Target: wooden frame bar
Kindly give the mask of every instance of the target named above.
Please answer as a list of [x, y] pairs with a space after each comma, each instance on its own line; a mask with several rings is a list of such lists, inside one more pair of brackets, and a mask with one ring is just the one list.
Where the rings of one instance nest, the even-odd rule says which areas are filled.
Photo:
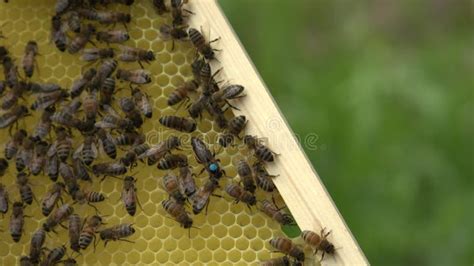
[[250, 134], [267, 138], [269, 147], [280, 154], [274, 163], [268, 164], [269, 173], [277, 173], [281, 175], [273, 180], [298, 224], [302, 230], [312, 230], [319, 233], [322, 228], [333, 231], [328, 239], [337, 247], [336, 256], [326, 256], [322, 264], [327, 265], [368, 265], [368, 261], [354, 238], [316, 172], [313, 168], [266, 87], [222, 11], [215, 0], [196, 0], [190, 1], [191, 9], [197, 14], [192, 16], [190, 25], [198, 29], [205, 24], [210, 27], [211, 38], [222, 37], [216, 46], [224, 51], [216, 53], [219, 62], [215, 62], [215, 70], [222, 65], [225, 76], [230, 80], [245, 86], [247, 95], [244, 100], [235, 102], [235, 104], [242, 112], [236, 111], [236, 114], [242, 113], [250, 120], [246, 131]]

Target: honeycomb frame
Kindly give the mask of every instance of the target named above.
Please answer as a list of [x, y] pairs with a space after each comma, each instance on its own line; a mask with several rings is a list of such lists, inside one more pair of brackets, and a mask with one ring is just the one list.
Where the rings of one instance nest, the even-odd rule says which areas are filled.
[[[121, 242], [109, 243], [105, 250], [100, 243], [95, 252], [88, 249], [78, 259], [79, 264], [150, 264], [243, 265], [256, 264], [263, 260], [282, 255], [272, 252], [267, 242], [271, 237], [284, 235], [279, 225], [255, 209], [251, 211], [242, 204], [233, 204], [231, 199], [213, 197], [207, 216], [201, 214], [193, 218], [198, 229], [192, 229], [190, 239], [187, 231], [170, 218], [165, 218], [165, 212], [158, 203], [166, 197], [155, 177], [161, 177], [165, 172], [153, 169], [154, 175], [137, 172], [139, 197], [143, 207], [135, 217], [128, 216], [121, 203], [109, 204], [109, 201], [118, 201], [122, 183], [109, 179], [99, 184], [100, 190], [108, 195], [107, 201], [97, 205], [104, 214], [114, 206], [114, 216], [107, 217], [107, 223], [134, 222], [138, 232], [130, 238], [135, 244]], [[366, 259], [317, 175], [302, 150], [223, 14], [215, 0], [192, 0], [188, 8], [194, 12], [189, 24], [196, 28], [209, 23], [211, 36], [222, 38], [217, 46], [225, 51], [218, 54], [218, 61], [213, 66], [219, 68], [218, 64], [224, 67], [222, 79], [245, 85], [248, 96], [235, 104], [241, 111], [235, 111], [235, 115], [244, 113], [250, 120], [247, 133], [266, 137], [271, 148], [280, 153], [276, 162], [268, 166], [269, 172], [280, 174], [275, 183], [287, 205], [301, 228], [318, 232], [323, 227], [333, 230], [331, 241], [339, 248], [336, 256], [326, 257], [322, 264], [368, 264]], [[66, 87], [70, 86], [86, 64], [78, 60], [78, 56], [59, 52], [49, 41], [50, 16], [54, 13], [54, 0], [10, 0], [9, 4], [0, 3], [0, 30], [8, 39], [0, 41], [0, 45], [6, 45], [15, 58], [20, 59], [25, 45], [31, 39], [38, 40], [41, 55], [37, 58], [40, 72], [33, 77], [32, 81], [54, 82]], [[159, 90], [160, 95], [167, 95], [184, 80], [192, 76], [189, 64], [196, 54], [189, 43], [176, 43], [176, 49], [179, 53], [171, 55], [171, 43], [158, 41], [158, 28], [166, 19], [158, 17], [151, 6], [151, 1], [137, 0], [133, 7], [117, 7], [123, 11], [131, 11], [133, 19], [129, 29], [131, 40], [125, 44], [156, 51], [158, 60], [146, 67], [153, 75], [153, 83], [142, 87], [146, 90]], [[29, 237], [45, 218], [41, 216], [39, 209], [33, 212], [34, 204], [24, 212], [36, 218], [28, 220], [20, 244], [12, 244], [8, 231], [9, 213], [1, 219], [0, 264], [9, 265], [17, 263], [20, 255], [27, 254]], [[157, 97], [154, 102], [154, 118], [144, 124], [143, 130], [148, 132], [147, 141], [153, 145], [171, 133], [160, 126], [157, 117], [169, 114], [183, 114], [183, 109], [176, 112], [173, 108], [158, 108], [166, 105], [166, 97]], [[228, 175], [235, 176], [236, 172], [231, 163], [249, 154], [244, 147], [230, 148], [218, 156]], [[215, 140], [219, 131], [209, 117], [205, 116], [198, 124], [198, 136], [202, 132], [207, 139]], [[0, 178], [0, 182], [9, 183], [12, 191], [10, 198], [18, 199], [17, 191], [12, 184], [15, 174], [11, 165], [6, 175]], [[46, 246], [50, 248], [67, 243], [67, 234], [60, 235], [57, 239], [47, 238]], [[40, 195], [47, 189], [40, 185], [42, 178], [31, 177], [35, 194]], [[94, 212], [89, 206], [74, 206], [84, 215], [90, 215]], [[307, 258], [305, 265], [318, 264], [316, 257], [310, 255], [310, 250], [306, 250]], [[22, 120], [19, 126], [31, 125], [38, 115]], [[139, 68], [137, 64], [121, 64], [125, 68]], [[0, 134], [3, 142], [7, 140], [7, 134], [3, 130]], [[259, 200], [270, 197], [259, 192], [257, 196]], [[193, 155], [187, 157], [195, 165]], [[277, 203], [283, 204], [282, 200], [277, 196]], [[174, 63], [183, 65], [177, 69]], [[197, 179], [199, 185], [204, 178]], [[118, 95], [125, 95], [125, 90]]]
[[[76, 258], [79, 264], [90, 265], [156, 264], [165, 265], [187, 264], [204, 265], [250, 265], [279, 255], [268, 252], [268, 242], [273, 236], [282, 234], [280, 225], [255, 209], [250, 210], [242, 203], [236, 204], [222, 191], [223, 198], [212, 197], [208, 212], [193, 216], [195, 227], [189, 232], [168, 216], [161, 206], [161, 201], [168, 198], [161, 186], [160, 178], [167, 173], [148, 166], [136, 172], [138, 194], [143, 210], [138, 210], [134, 218], [128, 215], [120, 199], [122, 181], [110, 178], [102, 182], [95, 178], [93, 186], [82, 181], [82, 185], [104, 193], [108, 199], [96, 205], [108, 225], [123, 223], [133, 223], [137, 232], [128, 239], [136, 243], [112, 242], [105, 247], [100, 241], [95, 251], [91, 248], [81, 251], [82, 255]], [[166, 97], [177, 86], [192, 76], [190, 66], [195, 57], [195, 51], [189, 42], [176, 42], [175, 51], [171, 51], [171, 42], [159, 42], [159, 26], [167, 21], [158, 16], [149, 1], [141, 0], [130, 7], [118, 6], [117, 10], [130, 11], [133, 19], [129, 27], [130, 39], [125, 45], [154, 50], [157, 60], [144, 67], [153, 74], [153, 83], [140, 87], [153, 98], [154, 108], [153, 119], [145, 120], [142, 132], [147, 132], [147, 142], [155, 144], [172, 134], [183, 136], [160, 125], [158, 121], [159, 116], [172, 114], [185, 115], [185, 107], [177, 110], [166, 105]], [[60, 53], [50, 41], [50, 18], [54, 12], [55, 0], [14, 0], [7, 4], [0, 4], [0, 30], [7, 39], [0, 40], [0, 45], [5, 45], [18, 65], [24, 53], [24, 47], [29, 40], [37, 40], [40, 54], [37, 58], [38, 67], [30, 81], [56, 83], [67, 89], [89, 64], [80, 61], [79, 54]], [[0, 265], [16, 265], [21, 255], [28, 255], [32, 233], [47, 219], [41, 213], [41, 208], [38, 202], [52, 183], [46, 175], [28, 177], [38, 201], [25, 208], [25, 214], [32, 217], [26, 219], [23, 235], [19, 243], [13, 243], [8, 228], [11, 211], [1, 218], [0, 226], [3, 230], [0, 234]], [[237, 176], [235, 167], [237, 160], [248, 154], [244, 147], [227, 149], [217, 156], [228, 176]], [[193, 136], [202, 135], [216, 143], [217, 135], [220, 130], [208, 116], [204, 116]], [[16, 171], [12, 159], [9, 168], [0, 180], [9, 190], [10, 201], [21, 199], [15, 184]], [[68, 244], [67, 230], [58, 228], [59, 234], [49, 233], [44, 246], [50, 248]], [[20, 120], [19, 127], [30, 131], [40, 115], [38, 111], [33, 116]], [[92, 216], [96, 212], [89, 206], [75, 204], [74, 209], [81, 217]], [[188, 143], [185, 149], [195, 173], [199, 169]], [[124, 89], [116, 94], [117, 98], [128, 94], [126, 83], [119, 83], [118, 87]], [[119, 66], [128, 69], [140, 68], [138, 64], [120, 62]], [[0, 136], [4, 145], [10, 138], [7, 130], [1, 130]], [[201, 185], [205, 179], [204, 175], [196, 178], [197, 186]], [[256, 194], [259, 199], [270, 198], [260, 191]], [[80, 138], [74, 138], [76, 148], [80, 143]], [[27, 98], [28, 106], [32, 101], [33, 95]], [[102, 154], [98, 162], [107, 159]], [[229, 179], [224, 182], [239, 181]], [[226, 184], [221, 181], [221, 189]]]

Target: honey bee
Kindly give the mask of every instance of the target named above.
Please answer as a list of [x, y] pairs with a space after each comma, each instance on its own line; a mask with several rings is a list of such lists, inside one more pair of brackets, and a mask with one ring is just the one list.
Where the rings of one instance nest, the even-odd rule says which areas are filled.
[[48, 216], [57, 204], [58, 200], [62, 199], [61, 198], [62, 193], [65, 189], [65, 185], [64, 184], [60, 182], [56, 182], [56, 184], [55, 182], [49, 191], [48, 189], [48, 191], [44, 197], [41, 204], [42, 209], [42, 213], [44, 216]]
[[96, 237], [95, 235], [99, 227], [103, 224], [101, 216], [95, 215], [91, 217], [90, 217], [85, 224], [80, 234], [79, 239], [79, 245], [81, 249], [86, 249], [94, 239], [94, 243], [95, 243]]
[[329, 230], [326, 234], [325, 229], [321, 229], [320, 235], [312, 231], [306, 230], [301, 233], [301, 236], [306, 243], [314, 248], [314, 252], [316, 255], [318, 251], [322, 251], [322, 255], [321, 260], [323, 260], [326, 253], [329, 254], [334, 254], [335, 252], [335, 248], [333, 244], [327, 240], [327, 238], [331, 232]]
[[287, 256], [283, 256], [285, 257], [276, 258], [265, 261], [264, 261], [259, 265], [264, 266], [290, 266], [290, 262]]
[[115, 159], [117, 155], [117, 152], [116, 147], [114, 141], [112, 137], [105, 129], [101, 128], [97, 131], [97, 135], [104, 151], [111, 159]]
[[196, 82], [201, 83], [201, 70], [206, 64], [204, 58], [198, 57], [197, 56], [191, 64], [191, 67], [194, 79]]
[[255, 191], [256, 187], [254, 182], [253, 173], [251, 168], [249, 164], [244, 160], [240, 160], [237, 167], [237, 171], [243, 184], [245, 190], [253, 194]]
[[150, 147], [148, 144], [144, 143], [133, 146], [120, 160], [120, 162], [131, 169], [137, 165], [136, 161], [138, 156], [146, 152]]
[[302, 262], [305, 260], [305, 255], [302, 249], [300, 248], [289, 239], [284, 237], [276, 237], [270, 240], [270, 244], [271, 246], [279, 251], [296, 259], [297, 261]]
[[133, 84], [147, 84], [151, 82], [151, 74], [149, 71], [141, 69], [135, 70], [130, 70], [118, 69], [116, 75], [117, 79], [129, 82]]
[[35, 127], [34, 130], [32, 137], [37, 141], [39, 141], [46, 137], [50, 132], [52, 125], [51, 117], [52, 117], [55, 111], [54, 105], [44, 109], [44, 110], [38, 123]]
[[30, 169], [31, 167], [31, 163], [33, 158], [34, 148], [34, 141], [30, 136], [23, 141], [23, 144], [19, 151], [18, 155], [16, 157], [16, 168], [18, 172], [22, 171], [26, 168]]
[[8, 168], [9, 164], [7, 160], [3, 158], [0, 158], [0, 177], [3, 176]]
[[188, 107], [188, 112], [191, 117], [195, 119], [199, 117], [201, 117], [202, 113], [206, 107], [209, 101], [209, 97], [203, 94], [201, 96]]
[[143, 124], [143, 120], [140, 112], [136, 106], [135, 103], [132, 98], [126, 97], [119, 99], [119, 105], [121, 109], [125, 114], [127, 118], [131, 120], [136, 128], [140, 128]]
[[125, 31], [119, 30], [110, 30], [108, 31], [103, 31], [97, 32], [96, 37], [97, 41], [102, 42], [104, 42], [108, 44], [113, 43], [122, 43], [128, 41], [130, 38], [129, 34]]
[[73, 156], [74, 159], [80, 159], [85, 165], [89, 166], [97, 157], [98, 153], [97, 148], [95, 144], [96, 141], [95, 136], [85, 136], [84, 138], [84, 142], [78, 147]]
[[72, 6], [73, 2], [74, 1], [68, 0], [57, 0], [56, 3], [55, 7], [56, 15], [60, 15], [63, 14]]
[[7, 213], [9, 208], [9, 201], [8, 192], [3, 184], [0, 183], [0, 212], [3, 215]]
[[20, 259], [20, 266], [34, 266], [33, 262], [31, 260], [28, 256], [22, 256]]
[[51, 92], [47, 93], [43, 93], [35, 100], [31, 106], [31, 109], [34, 110], [40, 109], [44, 109], [58, 102], [62, 101], [68, 97], [69, 97], [69, 93], [65, 90], [58, 90]]
[[13, 209], [10, 221], [9, 227], [10, 229], [10, 233], [14, 242], [19, 242], [21, 238], [23, 232], [24, 222], [24, 216], [23, 209], [24, 207], [22, 202], [14, 202], [13, 205]]
[[246, 126], [247, 122], [246, 117], [242, 115], [233, 118], [228, 122], [227, 129], [227, 133], [221, 135], [219, 139], [219, 144], [224, 147], [226, 147], [231, 143], [233, 142], [234, 136], [238, 137], [239, 139], [239, 134], [243, 131]]
[[132, 88], [132, 96], [136, 104], [142, 113], [146, 118], [152, 118], [152, 112], [153, 108], [151, 103], [147, 94], [136, 88]]
[[33, 234], [31, 238], [30, 246], [30, 250], [29, 257], [32, 263], [36, 264], [39, 263], [42, 254], [43, 248], [44, 243], [46, 238], [46, 233], [44, 229], [42, 228], [38, 228]]
[[[196, 92], [199, 87], [199, 83], [195, 80], [191, 80], [186, 82], [179, 86], [169, 95], [167, 103], [170, 107], [180, 102], [185, 99], [189, 99], [188, 94], [192, 92]], [[192, 117], [195, 118], [197, 117]]]
[[192, 137], [191, 140], [192, 147], [196, 157], [197, 162], [203, 164], [205, 168], [212, 178], [218, 179], [222, 177], [225, 173], [220, 167], [218, 163], [220, 160], [216, 159], [214, 154], [212, 154], [204, 142], [196, 137]]
[[178, 222], [180, 223], [183, 228], [191, 228], [193, 223], [192, 219], [186, 211], [186, 210], [183, 205], [173, 200], [167, 199], [169, 200], [166, 200], [162, 201], [162, 205], [165, 210]]
[[103, 175], [104, 177], [109, 176], [119, 176], [124, 174], [127, 172], [127, 168], [121, 163], [113, 162], [111, 163], [102, 163], [96, 164], [92, 166], [92, 170], [95, 176], [99, 176]]
[[136, 181], [132, 176], [126, 176], [123, 182], [123, 188], [121, 196], [122, 200], [127, 211], [129, 215], [134, 216], [136, 212], [136, 207], [139, 203], [137, 195], [137, 190], [135, 185]]
[[158, 144], [153, 146], [148, 150], [144, 153], [142, 155], [138, 156], [138, 159], [148, 158], [148, 165], [152, 165], [154, 164], [164, 156], [172, 150], [178, 148], [181, 144], [179, 138], [175, 136], [172, 136], [167, 139], [163, 141]]
[[135, 233], [135, 229], [134, 229], [132, 224], [120, 224], [106, 229], [100, 231], [100, 236], [103, 241], [105, 241], [104, 243], [104, 247], [107, 245], [108, 241], [124, 241], [133, 243], [134, 242], [123, 238], [129, 237]]
[[87, 120], [95, 120], [99, 107], [99, 105], [95, 91], [89, 91], [85, 96], [83, 100], [83, 109]]
[[93, 208], [98, 212], [98, 208], [91, 204], [101, 202], [105, 200], [105, 196], [102, 193], [93, 191], [83, 190], [76, 190], [72, 197], [74, 201], [74, 203], [84, 204], [86, 203]]
[[30, 89], [28, 84], [24, 82], [18, 82], [17, 81], [11, 90], [7, 91], [7, 92], [2, 98], [2, 103], [1, 108], [4, 110], [8, 110], [10, 109], [17, 104], [18, 100], [18, 99], [22, 97], [24, 93]]
[[131, 47], [125, 46], [120, 46], [121, 52], [118, 56], [119, 61], [130, 62], [138, 62], [143, 69], [142, 61], [148, 63], [149, 63], [155, 60], [155, 54], [150, 50], [146, 50], [138, 48]]
[[235, 198], [235, 202], [237, 203], [241, 201], [242, 202], [246, 203], [248, 207], [252, 206], [256, 204], [256, 197], [250, 192], [245, 190], [240, 186], [236, 184], [229, 184], [225, 187], [225, 190], [231, 197]]
[[206, 213], [207, 211], [207, 207], [209, 203], [210, 199], [210, 197], [214, 191], [219, 185], [217, 179], [213, 178], [209, 178], [205, 184], [200, 188], [198, 190], [193, 196], [192, 199], [193, 213], [196, 214], [200, 213], [204, 208], [205, 206], [206, 208]]
[[88, 42], [91, 42], [91, 37], [95, 34], [96, 30], [94, 26], [90, 24], [88, 24], [81, 28], [81, 32], [75, 36], [75, 37], [68, 46], [67, 49], [69, 53], [74, 54], [78, 52], [84, 48]]
[[71, 152], [72, 148], [72, 140], [69, 136], [66, 129], [62, 127], [58, 127], [57, 129], [56, 127], [56, 139], [51, 146], [48, 151], [47, 154], [48, 157], [51, 157], [56, 154], [61, 162], [65, 162], [68, 158]]
[[215, 92], [212, 94], [211, 99], [216, 102], [224, 102], [228, 104], [230, 106], [236, 109], [239, 109], [229, 104], [228, 100], [236, 99], [241, 98], [246, 96], [241, 94], [243, 93], [244, 87], [240, 85], [229, 85], [223, 89]]
[[66, 33], [66, 30], [62, 23], [60, 15], [56, 15], [52, 17], [52, 24], [51, 39], [55, 44], [56, 47], [62, 52], [66, 51], [67, 45], [68, 45], [68, 41]]
[[112, 103], [114, 97], [113, 97], [115, 90], [115, 78], [111, 77], [104, 79], [101, 86], [99, 91], [100, 95], [99, 103], [101, 108], [105, 106], [110, 106]]
[[34, 151], [34, 155], [31, 164], [31, 173], [35, 176], [39, 174], [43, 169], [46, 163], [46, 155], [49, 149], [49, 145], [47, 142], [43, 141], [38, 141], [35, 146]]
[[59, 173], [59, 161], [57, 156], [55, 154], [54, 156], [50, 156], [46, 162], [46, 171], [49, 178], [54, 182], [57, 180]]
[[67, 127], [75, 127], [79, 123], [79, 119], [75, 118], [74, 115], [83, 103], [77, 98], [74, 98], [69, 104], [60, 110], [55, 112], [51, 117], [51, 121], [54, 123]]
[[153, 4], [156, 9], [158, 14], [161, 15], [165, 13], [169, 12], [169, 11], [165, 4], [165, 0], [153, 0]]
[[105, 111], [106, 110], [107, 114], [103, 117], [101, 121], [95, 123], [95, 126], [100, 129], [118, 129], [128, 131], [128, 132], [134, 130], [134, 125], [132, 120], [120, 117], [112, 108], [108, 106], [104, 106]]
[[18, 72], [18, 68], [15, 64], [13, 60], [10, 56], [6, 56], [3, 61], [4, 73], [5, 78], [6, 80], [7, 86], [11, 88], [16, 86], [17, 85], [19, 81]]
[[64, 246], [60, 246], [62, 247], [57, 247], [51, 250], [48, 254], [45, 261], [43, 261], [43, 265], [56, 265], [61, 262], [62, 259], [66, 253], [66, 247]]
[[70, 195], [74, 195], [74, 194], [78, 189], [79, 191], [79, 184], [78, 184], [76, 176], [74, 174], [72, 167], [65, 163], [61, 162], [59, 165], [59, 172], [64, 181], [65, 185], [67, 186], [67, 190]]
[[33, 74], [35, 62], [35, 58], [38, 54], [38, 46], [36, 42], [34, 41], [29, 41], [26, 46], [25, 51], [25, 52], [22, 63], [23, 69], [25, 73], [25, 75], [29, 78], [31, 78]]
[[183, 204], [186, 200], [184, 196], [180, 191], [180, 187], [179, 185], [178, 178], [173, 174], [169, 173], [163, 177], [162, 184], [165, 190], [169, 195], [172, 198], [179, 204]]
[[175, 169], [175, 168], [188, 165], [187, 156], [182, 154], [166, 154], [165, 157], [158, 162], [157, 167], [158, 169], [163, 170]]
[[[83, 91], [89, 84], [96, 75], [98, 71], [94, 68], [90, 68], [78, 79], [74, 81], [73, 85], [71, 86], [70, 93], [72, 98], [74, 98], [80, 95]], [[83, 61], [84, 59], [85, 61], [84, 57], [86, 56], [86, 51], [90, 49], [84, 49]]]
[[266, 146], [260, 143], [260, 142], [257, 137], [248, 135], [244, 136], [244, 142], [249, 148], [254, 150], [254, 153], [257, 158], [261, 161], [269, 162], [273, 162], [274, 160], [274, 155], [276, 155], [276, 153], [271, 150]]
[[215, 59], [215, 52], [213, 52], [218, 50], [213, 48], [210, 45], [210, 44], [220, 39], [220, 38], [215, 39], [211, 41], [207, 42], [204, 36], [198, 30], [193, 28], [189, 28], [188, 33], [191, 42], [199, 53], [204, 56], [204, 58], [208, 60], [211, 60]]
[[185, 165], [187, 166], [181, 166], [179, 170], [179, 178], [180, 186], [185, 195], [189, 198], [193, 196], [196, 191], [196, 186], [195, 181], [193, 177], [193, 174], [189, 166]]
[[139, 145], [145, 142], [146, 138], [144, 134], [136, 131], [127, 131], [118, 136], [114, 139], [114, 143], [118, 146], [128, 146]]
[[270, 175], [266, 169], [263, 163], [257, 162], [253, 167], [254, 172], [257, 185], [263, 190], [267, 192], [273, 192], [276, 188], [272, 180], [272, 178], [278, 176], [276, 175]]
[[211, 95], [219, 90], [218, 82], [214, 78], [219, 74], [222, 69], [223, 68], [219, 69], [213, 73], [212, 72], [210, 64], [206, 62], [205, 62], [200, 66], [199, 75], [199, 79], [201, 83], [203, 92], [203, 95], [208, 96], [210, 97]]
[[197, 125], [195, 121], [194, 120], [183, 117], [173, 116], [162, 116], [159, 120], [159, 121], [163, 126], [171, 128], [179, 131], [184, 132], [190, 133], [196, 130]]
[[81, 29], [81, 21], [79, 15], [76, 11], [72, 11], [68, 13], [67, 21], [69, 29], [76, 33], [80, 33]]
[[53, 231], [54, 233], [54, 228], [59, 224], [60, 224], [69, 218], [69, 217], [74, 211], [74, 209], [68, 204], [66, 203], [64, 204], [58, 208], [53, 210], [53, 212], [49, 215], [47, 219], [43, 225], [43, 229], [47, 232]]
[[82, 161], [81, 159], [73, 159], [73, 172], [75, 176], [81, 180], [92, 182], [92, 180], [89, 174], [88, 170], [85, 165]]
[[222, 109], [217, 102], [210, 100], [206, 106], [205, 106], [207, 111], [215, 118], [215, 121], [219, 128], [224, 129], [226, 129], [227, 128], [229, 123], [226, 118], [225, 115], [225, 110]]
[[159, 29], [161, 37], [164, 40], [171, 40], [172, 42], [172, 50], [174, 50], [175, 45], [175, 41], [179, 41], [186, 40], [188, 37], [188, 33], [185, 29], [188, 27], [186, 25], [180, 26], [172, 26], [165, 24], [163, 24]]
[[284, 213], [286, 212], [281, 211], [281, 209], [276, 207], [275, 203], [273, 203], [273, 204], [266, 200], [263, 200], [261, 204], [261, 211], [282, 225], [290, 225], [295, 224], [295, 222], [290, 214]]
[[0, 116], [0, 129], [9, 127], [10, 126], [18, 121], [18, 119], [19, 119], [28, 115], [28, 108], [22, 105], [18, 105], [14, 107], [11, 111], [7, 112]]
[[63, 265], [66, 266], [76, 266], [78, 265], [77, 261], [73, 258], [68, 258], [64, 260], [63, 261]]
[[[116, 69], [118, 65], [118, 62], [114, 59], [106, 59], [99, 67], [98, 72], [95, 78], [95, 82], [93, 80], [92, 85], [93, 89], [98, 88], [99, 88], [103, 81], [107, 78], [111, 76]], [[94, 83], [98, 82], [99, 84], [95, 87]]]
[[[115, 54], [114, 50], [111, 48], [88, 48], [83, 50], [81, 58], [84, 61], [88, 62], [92, 62], [96, 61], [100, 59], [104, 59], [113, 58]], [[101, 34], [105, 34], [108, 32], [105, 32]]]
[[29, 186], [28, 180], [28, 176], [25, 172], [21, 172], [17, 174], [17, 178], [16, 182], [18, 186], [19, 190], [19, 193], [21, 197], [22, 202], [31, 205], [33, 201], [34, 195], [30, 185]]
[[103, 5], [107, 6], [107, 5], [115, 3], [116, 4], [121, 4], [129, 6], [133, 4], [134, 2], [134, 0], [89, 0], [89, 3], [93, 6], [97, 4]]
[[8, 141], [5, 147], [5, 158], [8, 160], [12, 159], [17, 153], [19, 148], [22, 144], [24, 139], [27, 137], [27, 133], [25, 130], [21, 129], [16, 132], [15, 133], [9, 142]]
[[188, 17], [184, 15], [184, 11], [185, 12], [189, 14], [195, 14], [189, 10], [183, 8], [183, 5], [189, 1], [187, 0], [171, 0], [171, 13], [173, 20], [173, 25], [176, 26], [180, 26], [185, 25], [185, 19]]
[[96, 20], [100, 23], [103, 24], [110, 24], [123, 23], [126, 28], [126, 23], [130, 23], [131, 21], [131, 15], [126, 13], [116, 12], [107, 12], [103, 11], [105, 12], [97, 12]]

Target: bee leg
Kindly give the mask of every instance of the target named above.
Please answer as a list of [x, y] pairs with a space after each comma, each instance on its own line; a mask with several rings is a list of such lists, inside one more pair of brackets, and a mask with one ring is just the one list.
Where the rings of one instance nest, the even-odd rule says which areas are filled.
[[209, 44], [219, 41], [221, 38], [222, 37], [219, 37], [213, 40], [209, 41]]
[[132, 243], [134, 243], [136, 242], [126, 239], [120, 238], [116, 240], [121, 241]]
[[171, 51], [174, 51], [175, 46], [175, 42], [173, 38], [172, 41], [172, 47]]
[[137, 61], [141, 68], [144, 69], [144, 67], [142, 63], [140, 62], [142, 61]]
[[229, 102], [226, 100], [226, 104], [231, 108], [239, 111], [241, 110], [237, 107], [233, 105]]
[[89, 202], [87, 202], [87, 206], [88, 205], [93, 208], [94, 208], [94, 209], [96, 213], [96, 214], [100, 214], [100, 212], [97, 207], [92, 204]]

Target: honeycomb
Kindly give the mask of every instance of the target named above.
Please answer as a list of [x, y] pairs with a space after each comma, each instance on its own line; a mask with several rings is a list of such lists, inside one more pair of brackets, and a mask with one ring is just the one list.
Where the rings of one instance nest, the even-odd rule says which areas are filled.
[[[222, 178], [218, 192], [222, 197], [212, 197], [208, 212], [192, 216], [196, 227], [189, 232], [167, 215], [160, 203], [168, 197], [161, 186], [161, 177], [167, 173], [141, 164], [131, 172], [137, 179], [138, 198], [142, 206], [134, 217], [128, 215], [120, 199], [122, 180], [108, 178], [101, 182], [97, 178], [92, 185], [81, 183], [105, 194], [108, 198], [103, 202], [95, 204], [109, 226], [121, 223], [133, 223], [137, 233], [128, 239], [135, 242], [109, 242], [106, 248], [100, 241], [95, 251], [90, 247], [76, 258], [79, 264], [90, 265], [160, 264], [167, 265], [186, 264], [205, 265], [248, 265], [282, 255], [270, 252], [268, 241], [275, 236], [284, 235], [280, 226], [255, 208], [251, 209], [241, 203], [236, 205], [222, 190], [226, 183], [239, 181], [234, 178]], [[153, 74], [153, 83], [141, 87], [154, 99], [153, 119], [146, 120], [142, 129], [147, 135], [147, 142], [155, 144], [171, 135], [182, 135], [159, 125], [158, 118], [163, 115], [185, 115], [185, 108], [176, 109], [166, 106], [167, 97], [179, 84], [192, 77], [190, 65], [195, 56], [195, 51], [189, 42], [176, 42], [173, 52], [171, 42], [159, 41], [159, 26], [170, 21], [157, 15], [151, 5], [152, 1], [136, 0], [132, 7], [118, 6], [113, 8], [132, 14], [133, 20], [128, 26], [131, 38], [125, 45], [154, 50], [157, 60], [145, 67]], [[6, 46], [19, 65], [26, 43], [30, 40], [37, 40], [40, 54], [37, 59], [38, 67], [31, 81], [56, 83], [66, 88], [90, 65], [79, 60], [79, 56], [59, 52], [50, 40], [50, 18], [54, 12], [55, 0], [10, 0], [9, 4], [0, 3], [0, 30], [6, 38], [0, 40], [0, 45]], [[31, 235], [46, 219], [41, 213], [39, 202], [51, 183], [46, 175], [30, 176], [30, 182], [38, 201], [25, 208], [26, 222], [20, 243], [12, 242], [8, 227], [11, 211], [0, 220], [0, 265], [16, 265], [20, 256], [28, 254]], [[217, 151], [222, 167], [230, 177], [237, 177], [235, 166], [238, 160], [248, 155], [248, 151], [241, 147], [220, 148], [211, 146]], [[219, 129], [206, 114], [198, 123], [198, 129], [191, 135], [196, 136], [204, 135], [209, 143], [216, 143]], [[21, 199], [15, 184], [16, 171], [14, 161], [10, 161], [10, 167], [0, 181], [8, 187], [11, 202]], [[52, 248], [68, 243], [67, 230], [58, 227], [58, 234], [51, 233], [47, 236], [45, 247]], [[81, 217], [92, 216], [96, 212], [89, 206], [75, 204], [74, 209]], [[195, 173], [201, 169], [192, 155], [189, 140], [183, 148]], [[39, 117], [39, 113], [20, 121], [19, 126], [30, 131]], [[129, 94], [128, 83], [118, 83], [120, 90], [116, 98]], [[119, 67], [136, 70], [140, 66], [135, 63], [120, 63]], [[1, 130], [0, 135], [1, 142], [5, 143], [10, 137], [7, 130]], [[271, 199], [271, 195], [258, 191], [257, 200]], [[195, 178], [199, 187], [206, 178], [204, 174]], [[76, 148], [80, 143], [81, 136], [74, 139]], [[279, 196], [275, 195], [279, 205], [284, 205]]]

